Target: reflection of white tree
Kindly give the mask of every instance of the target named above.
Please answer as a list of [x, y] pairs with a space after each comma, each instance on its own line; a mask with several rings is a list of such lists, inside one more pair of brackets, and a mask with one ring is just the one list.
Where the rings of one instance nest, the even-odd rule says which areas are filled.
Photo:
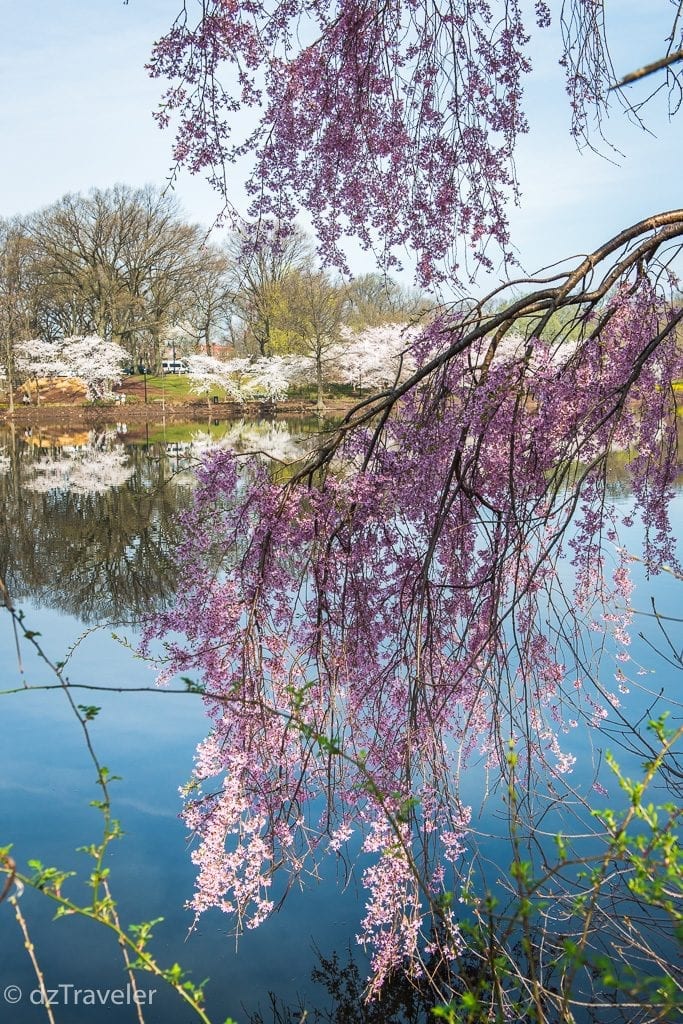
[[0, 454], [0, 475], [4, 475], [10, 471], [11, 465], [11, 461], [9, 456], [3, 450]]
[[216, 439], [210, 432], [202, 430], [198, 430], [192, 432], [190, 443], [191, 454], [195, 457], [201, 457], [217, 444]]
[[63, 490], [78, 494], [101, 493], [122, 487], [133, 474], [134, 470], [123, 447], [105, 448], [96, 447], [97, 439], [91, 445], [75, 448], [64, 448], [56, 455], [44, 456], [31, 466], [31, 475], [24, 484], [28, 489], [39, 492], [47, 492], [53, 490]]
[[286, 423], [279, 421], [270, 421], [252, 422], [238, 421], [221, 440], [221, 446], [228, 448], [240, 453], [256, 453], [280, 462], [290, 463], [302, 457], [306, 452], [305, 437], [291, 433]]
[[310, 449], [310, 439], [305, 434], [292, 432], [288, 424], [281, 421], [249, 421], [241, 419], [232, 422], [227, 430], [219, 435], [201, 429], [193, 431], [188, 441], [170, 443], [165, 447], [173, 473], [167, 482], [178, 490], [192, 490], [196, 484], [196, 471], [198, 466], [211, 451], [217, 448], [227, 448], [242, 455], [256, 455], [263, 459], [288, 464], [298, 460]]
[[205, 431], [197, 431], [193, 433], [191, 443], [192, 456], [196, 459], [200, 459], [211, 449], [217, 447], [228, 448], [241, 454], [256, 453], [270, 459], [288, 463], [300, 459], [307, 449], [306, 436], [299, 434], [293, 434], [285, 421], [246, 421], [242, 419], [232, 422], [228, 430], [218, 439]]

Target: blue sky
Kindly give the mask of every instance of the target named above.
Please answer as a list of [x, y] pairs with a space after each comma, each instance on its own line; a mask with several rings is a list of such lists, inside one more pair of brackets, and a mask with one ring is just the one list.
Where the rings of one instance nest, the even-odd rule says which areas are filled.
[[[61, 195], [124, 182], [136, 186], [151, 182], [163, 186], [170, 166], [171, 135], [158, 130], [150, 115], [160, 99], [161, 84], [148, 78], [144, 68], [153, 43], [171, 23], [180, 0], [69, 0], [0, 0], [3, 31], [0, 40], [0, 135], [3, 156], [0, 165], [0, 216], [27, 213], [57, 200]], [[528, 271], [598, 245], [622, 227], [652, 213], [681, 205], [682, 120], [668, 123], [664, 102], [648, 112], [654, 137], [629, 124], [615, 104], [615, 116], [607, 130], [610, 140], [625, 154], [614, 163], [591, 152], [578, 153], [568, 134], [569, 117], [561, 74], [557, 66], [557, 36], [545, 33], [535, 59], [536, 73], [527, 88], [531, 134], [519, 146], [518, 171], [524, 194], [523, 207], [511, 211], [513, 238]], [[613, 55], [617, 71], [624, 73], [663, 54], [671, 6], [667, 0], [610, 0], [607, 12], [616, 11]], [[175, 190], [188, 218], [209, 225], [219, 208], [218, 198], [203, 181], [184, 175]], [[372, 269], [366, 257], [360, 257], [356, 270]], [[234, 198], [241, 196], [239, 177], [235, 175]], [[631, 95], [641, 95], [646, 87], [637, 86]]]

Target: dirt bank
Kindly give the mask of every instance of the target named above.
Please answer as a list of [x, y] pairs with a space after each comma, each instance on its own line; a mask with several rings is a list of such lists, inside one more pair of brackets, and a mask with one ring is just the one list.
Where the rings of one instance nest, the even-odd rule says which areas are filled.
[[[276, 403], [258, 402], [247, 403], [221, 402], [207, 406], [207, 402], [177, 403], [152, 403], [87, 405], [75, 402], [69, 403], [30, 405], [15, 406], [13, 421], [19, 427], [47, 425], [96, 427], [119, 422], [126, 423], [161, 423], [204, 422], [208, 419], [257, 419], [288, 416], [315, 416], [315, 402], [296, 400]], [[343, 415], [354, 403], [350, 401], [336, 399], [326, 403], [325, 416], [335, 418]], [[0, 410], [0, 421], [10, 423], [10, 417], [8, 409]]]

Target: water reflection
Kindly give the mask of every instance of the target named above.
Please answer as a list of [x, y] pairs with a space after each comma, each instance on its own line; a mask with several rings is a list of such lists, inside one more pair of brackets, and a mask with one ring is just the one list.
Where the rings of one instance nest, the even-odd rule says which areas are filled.
[[24, 485], [30, 490], [41, 492], [66, 491], [75, 494], [102, 494], [109, 490], [122, 488], [134, 473], [134, 469], [123, 446], [112, 443], [106, 432], [99, 435], [91, 434], [81, 444], [69, 444], [41, 456], [32, 463]]
[[385, 984], [381, 1001], [365, 1002], [366, 977], [359, 966], [357, 950], [349, 948], [343, 960], [336, 951], [328, 956], [316, 949], [317, 964], [310, 973], [311, 981], [320, 988], [316, 995], [317, 1002], [313, 1006], [300, 998], [297, 1004], [289, 1004], [271, 991], [268, 996], [269, 1006], [267, 1011], [260, 1009], [250, 1015], [248, 1024], [299, 1024], [304, 1020], [309, 1024], [424, 1024], [435, 1019], [432, 1013], [433, 997], [402, 975], [393, 975]]
[[[288, 473], [281, 468], [301, 458], [310, 447], [321, 426], [317, 419], [209, 421], [206, 425], [146, 425], [128, 428], [122, 424], [94, 431], [55, 428], [0, 430], [0, 495], [5, 513], [0, 530], [0, 571], [16, 601], [29, 597], [37, 604], [67, 612], [89, 624], [99, 621], [136, 620], [159, 607], [173, 595], [178, 579], [173, 555], [184, 534], [179, 515], [190, 504], [197, 463], [209, 449], [218, 446], [243, 454], [254, 453], [272, 461], [282, 480]], [[617, 501], [630, 493], [627, 455], [617, 451], [611, 458], [608, 492]]]
[[[98, 723], [97, 750], [125, 781], [117, 784], [116, 807], [123, 810], [127, 835], [113, 872], [130, 920], [165, 916], [156, 948], [165, 966], [179, 960], [197, 981], [211, 975], [207, 999], [214, 1020], [230, 1014], [252, 1024], [293, 1024], [302, 1020], [352, 1024], [430, 1021], [428, 1004], [413, 987], [397, 978], [380, 1004], [363, 1004], [362, 992], [366, 971], [354, 954], [347, 959], [333, 954], [357, 928], [358, 908], [352, 887], [340, 894], [332, 876], [304, 894], [293, 890], [286, 906], [263, 931], [244, 935], [238, 956], [225, 938], [225, 919], [207, 919], [185, 943], [190, 917], [180, 908], [192, 891], [194, 872], [184, 847], [176, 788], [189, 774], [194, 746], [206, 731], [204, 712], [198, 699], [169, 694], [97, 694], [103, 710]], [[183, 536], [177, 518], [192, 498], [193, 466], [205, 449], [218, 443], [240, 452], [259, 451], [279, 458], [303, 451], [315, 422], [238, 422], [145, 432], [101, 431], [97, 434], [56, 432], [0, 433], [0, 487], [5, 513], [0, 533], [0, 571], [7, 576], [13, 596], [68, 612], [82, 621], [137, 618], [174, 594], [176, 586], [173, 552]], [[5, 837], [14, 841], [18, 861], [34, 855], [65, 867], [80, 867], [72, 848], [94, 838], [92, 770], [78, 738], [74, 740], [61, 694], [23, 693], [6, 699], [2, 770]], [[53, 909], [40, 903], [39, 894], [26, 894], [35, 939], [50, 982], [113, 988], [120, 984], [121, 966], [102, 936], [70, 918], [51, 925]], [[149, 686], [149, 671], [101, 632], [78, 647], [77, 678], [112, 686]], [[29, 962], [9, 916], [1, 919], [6, 982], [18, 983], [27, 991], [36, 986]], [[48, 651], [60, 658], [79, 630], [72, 622], [46, 611], [40, 617], [28, 608], [30, 627], [40, 630]], [[633, 720], [659, 713], [656, 694], [679, 685], [664, 670], [631, 698]], [[509, 858], [506, 836], [487, 818], [487, 852], [494, 874]], [[590, 790], [594, 751], [577, 736], [576, 790]], [[610, 486], [615, 502], [629, 491], [626, 459], [614, 456]], [[176, 1021], [181, 1015], [172, 993], [161, 993], [153, 1020]], [[675, 609], [680, 598], [671, 576], [656, 581], [663, 611]], [[44, 1019], [43, 1007], [26, 1004], [12, 1010], [12, 1024], [29, 1024]], [[474, 773], [463, 782], [473, 805], [481, 801], [481, 778]], [[71, 1007], [70, 1024], [92, 1024], [90, 1007]], [[651, 665], [654, 655], [634, 636], [633, 659]], [[120, 1010], [101, 1008], [97, 1024], [119, 1024]], [[310, 963], [308, 935], [322, 945], [316, 964]], [[638, 605], [649, 613], [643, 569], [637, 565], [643, 592]], [[13, 640], [8, 631], [3, 663], [12, 666]], [[683, 521], [683, 498], [678, 501], [678, 522]], [[642, 755], [633, 753], [636, 772]]]
[[218, 445], [243, 453], [256, 452], [285, 464], [301, 456], [315, 424], [305, 421], [274, 421], [252, 422], [241, 420], [197, 430], [196, 425], [163, 429], [137, 440], [121, 427], [95, 431], [33, 430], [0, 432], [0, 497], [5, 512], [0, 530], [0, 572], [16, 602], [28, 598], [38, 605], [55, 608], [75, 616], [85, 622], [135, 620], [159, 607], [172, 596], [178, 579], [173, 555], [184, 534], [180, 515], [191, 501], [195, 467], [208, 448]]

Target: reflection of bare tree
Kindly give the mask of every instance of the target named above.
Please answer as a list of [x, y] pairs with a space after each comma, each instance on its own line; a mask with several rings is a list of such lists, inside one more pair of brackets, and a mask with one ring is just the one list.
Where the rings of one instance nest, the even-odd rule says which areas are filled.
[[312, 1024], [426, 1024], [433, 1018], [430, 1012], [435, 1002], [426, 986], [419, 986], [400, 975], [395, 975], [388, 981], [381, 1001], [365, 1001], [365, 981], [351, 950], [344, 963], [335, 951], [328, 957], [316, 949], [318, 964], [311, 973], [311, 980], [327, 991], [327, 999], [319, 989], [314, 998], [321, 1006], [306, 1004], [300, 999], [298, 1005], [288, 1007], [274, 992], [269, 993], [269, 1009], [264, 1017], [261, 1009], [250, 1015], [249, 1024], [292, 1024], [306, 1020]]
[[87, 457], [93, 461], [88, 485], [86, 456], [53, 449], [47, 456], [16, 439], [7, 439], [3, 454], [10, 470], [0, 475], [0, 495], [5, 513], [0, 526], [0, 569], [16, 601], [25, 598], [66, 611], [86, 621], [136, 618], [158, 606], [173, 593], [177, 580], [172, 554], [182, 536], [177, 513], [190, 501], [191, 491], [188, 486], [168, 486], [172, 476], [167, 453], [131, 448], [118, 454], [89, 448]]
[[183, 536], [177, 513], [189, 504], [194, 482], [194, 469], [206, 449], [218, 443], [241, 452], [259, 452], [286, 463], [303, 455], [302, 438], [312, 427], [302, 423], [236, 421], [219, 436], [199, 433], [186, 443], [154, 446], [147, 450], [113, 444], [109, 434], [60, 436], [59, 443], [46, 447], [46, 437], [0, 436], [0, 495], [5, 513], [0, 530], [0, 572], [6, 579], [16, 601], [25, 598], [69, 612], [86, 621], [137, 618], [159, 606], [175, 591], [174, 551]]

